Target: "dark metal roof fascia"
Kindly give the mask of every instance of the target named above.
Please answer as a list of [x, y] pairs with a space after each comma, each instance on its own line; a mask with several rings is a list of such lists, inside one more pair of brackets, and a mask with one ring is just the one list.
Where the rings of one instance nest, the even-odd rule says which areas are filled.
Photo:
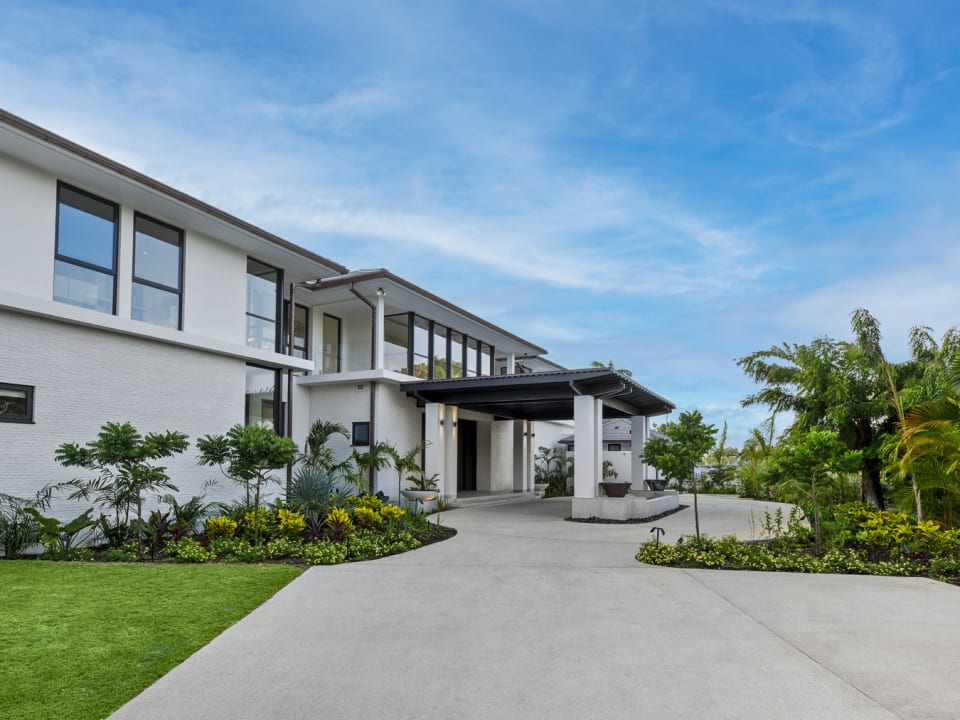
[[353, 273], [344, 273], [344, 277], [334, 277], [325, 279], [311, 290], [318, 290], [349, 285], [370, 280], [385, 279], [395, 283], [421, 296], [493, 331], [503, 335], [517, 342], [530, 347], [540, 354], [548, 354], [547, 350], [536, 345], [434, 294], [415, 284], [400, 277], [383, 268], [367, 272]]
[[347, 273], [349, 269], [342, 265], [293, 243], [159, 181], [17, 116], [0, 108], [0, 122], [23, 132], [35, 138], [79, 157], [112, 172], [230, 225], [242, 231], [299, 255], [310, 261], [323, 265], [338, 273]]

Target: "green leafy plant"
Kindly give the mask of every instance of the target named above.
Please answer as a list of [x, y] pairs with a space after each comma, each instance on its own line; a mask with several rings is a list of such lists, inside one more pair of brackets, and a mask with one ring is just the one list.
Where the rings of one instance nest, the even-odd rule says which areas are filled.
[[346, 560], [347, 552], [343, 544], [329, 541], [322, 541], [308, 544], [304, 546], [301, 556], [304, 561], [313, 565], [325, 565], [342, 563]]
[[166, 557], [176, 562], [187, 563], [204, 563], [209, 562], [214, 559], [213, 553], [206, 549], [196, 540], [192, 538], [184, 538], [178, 541], [168, 543], [166, 547]]
[[334, 542], [338, 542], [342, 541], [353, 532], [353, 522], [348, 512], [341, 508], [332, 508], [324, 519], [325, 531], [328, 538]]
[[92, 509], [87, 510], [77, 517], [65, 523], [61, 523], [57, 518], [43, 516], [36, 508], [28, 507], [24, 511], [32, 516], [41, 529], [40, 541], [44, 546], [44, 557], [51, 559], [69, 559], [76, 545], [89, 537], [89, 529], [96, 525], [96, 521], [91, 517]]
[[291, 540], [299, 539], [302, 535], [305, 529], [305, 517], [303, 513], [283, 508], [277, 509], [277, 530], [279, 535], [284, 538]]
[[[76, 443], [65, 443], [59, 446], [55, 455], [56, 460], [65, 467], [80, 467], [98, 473], [94, 479], [75, 479], [65, 484], [76, 489], [69, 497], [73, 499], [93, 497], [95, 505], [113, 510], [114, 522], [104, 527], [106, 538], [119, 545], [120, 535], [115, 529], [129, 527], [131, 510], [135, 511], [138, 530], [143, 527], [143, 506], [145, 493], [162, 489], [177, 491], [167, 474], [165, 467], [155, 464], [157, 460], [174, 456], [185, 451], [189, 444], [185, 434], [173, 431], [141, 435], [130, 422], [118, 423], [108, 422], [102, 426], [97, 439], [82, 446]], [[138, 558], [143, 559], [143, 535], [137, 532]]]
[[561, 497], [570, 495], [568, 487], [572, 478], [574, 465], [573, 458], [567, 457], [562, 449], [556, 448], [549, 448], [541, 446], [535, 455], [534, 462], [535, 483], [546, 483], [548, 486], [545, 492], [545, 497]]
[[261, 525], [259, 521], [261, 493], [266, 484], [280, 482], [270, 472], [293, 462], [296, 458], [297, 448], [292, 439], [278, 436], [273, 428], [265, 424], [247, 426], [235, 425], [224, 435], [207, 435], [196, 441], [200, 454], [198, 464], [209, 466], [218, 466], [225, 476], [238, 483], [244, 488], [247, 505], [252, 507], [254, 515], [254, 544], [259, 545], [261, 541]]
[[234, 537], [238, 527], [238, 523], [227, 516], [221, 516], [207, 519], [206, 524], [206, 532], [208, 537], [212, 540], [223, 539], [223, 538], [230, 539]]
[[6, 494], [0, 492], [0, 544], [4, 551], [3, 558], [12, 559], [20, 557], [24, 550], [40, 541], [41, 529], [35, 518], [28, 510], [46, 509], [49, 502], [51, 489], [48, 485], [29, 500]]

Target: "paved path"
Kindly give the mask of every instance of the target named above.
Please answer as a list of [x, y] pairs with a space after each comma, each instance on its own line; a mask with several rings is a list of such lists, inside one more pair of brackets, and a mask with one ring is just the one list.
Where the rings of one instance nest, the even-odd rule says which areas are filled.
[[[960, 588], [922, 579], [679, 570], [639, 565], [633, 558], [638, 543], [649, 536], [647, 525], [611, 526], [562, 522], [570, 507], [562, 499], [446, 512], [442, 521], [460, 530], [454, 539], [380, 561], [311, 569], [117, 712], [114, 720], [277, 718], [379, 719], [434, 718], [681, 719], [957, 718], [960, 714]], [[704, 522], [749, 536], [744, 500], [707, 499]], [[673, 533], [693, 524], [688, 510], [657, 522]]]

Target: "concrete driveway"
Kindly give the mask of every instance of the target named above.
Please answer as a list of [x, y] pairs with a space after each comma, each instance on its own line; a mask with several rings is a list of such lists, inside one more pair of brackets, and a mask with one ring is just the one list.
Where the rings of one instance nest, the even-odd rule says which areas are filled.
[[[758, 718], [956, 718], [960, 713], [960, 588], [922, 579], [679, 570], [644, 566], [632, 559], [638, 544], [649, 536], [649, 525], [609, 526], [562, 522], [570, 504], [560, 499], [444, 512], [443, 522], [459, 529], [457, 538], [406, 554], [371, 562], [311, 569], [117, 712], [116, 720], [197, 717], [207, 720], [243, 718], [432, 718], [451, 720], [462, 718]], [[707, 506], [719, 503], [712, 526], [749, 531], [749, 501], [708, 499]], [[657, 522], [672, 533], [693, 520], [688, 510]]]

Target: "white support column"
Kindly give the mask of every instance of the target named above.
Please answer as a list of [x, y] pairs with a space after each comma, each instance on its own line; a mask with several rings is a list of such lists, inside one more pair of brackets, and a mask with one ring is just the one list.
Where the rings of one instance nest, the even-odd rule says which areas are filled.
[[424, 452], [425, 456], [424, 463], [424, 473], [427, 478], [437, 475], [437, 485], [442, 490], [445, 484], [445, 437], [443, 420], [445, 413], [445, 405], [440, 403], [427, 403], [424, 409], [425, 415], [425, 434], [426, 446]]
[[444, 481], [441, 487], [443, 497], [448, 500], [455, 500], [457, 496], [458, 474], [458, 453], [457, 428], [458, 408], [454, 406], [446, 406], [443, 428], [444, 440]]
[[524, 421], [526, 429], [526, 437], [527, 441], [525, 445], [526, 452], [524, 462], [524, 471], [526, 479], [525, 492], [533, 492], [535, 481], [534, 459], [537, 449], [535, 433], [535, 421]]
[[373, 369], [380, 370], [384, 369], [385, 337], [385, 293], [381, 287], [377, 292], [374, 332], [374, 365]]
[[575, 450], [574, 467], [574, 496], [578, 498], [592, 498], [597, 497], [598, 488], [597, 484], [601, 475], [601, 456], [600, 448], [602, 437], [602, 402], [590, 395], [582, 395], [574, 397], [574, 446]]
[[516, 370], [516, 358], [515, 353], [508, 353], [507, 358], [507, 374], [511, 375], [515, 374]]
[[646, 476], [646, 466], [641, 456], [644, 451], [647, 438], [646, 432], [647, 426], [647, 418], [643, 416], [631, 416], [631, 480], [633, 490], [646, 490], [644, 483]]

